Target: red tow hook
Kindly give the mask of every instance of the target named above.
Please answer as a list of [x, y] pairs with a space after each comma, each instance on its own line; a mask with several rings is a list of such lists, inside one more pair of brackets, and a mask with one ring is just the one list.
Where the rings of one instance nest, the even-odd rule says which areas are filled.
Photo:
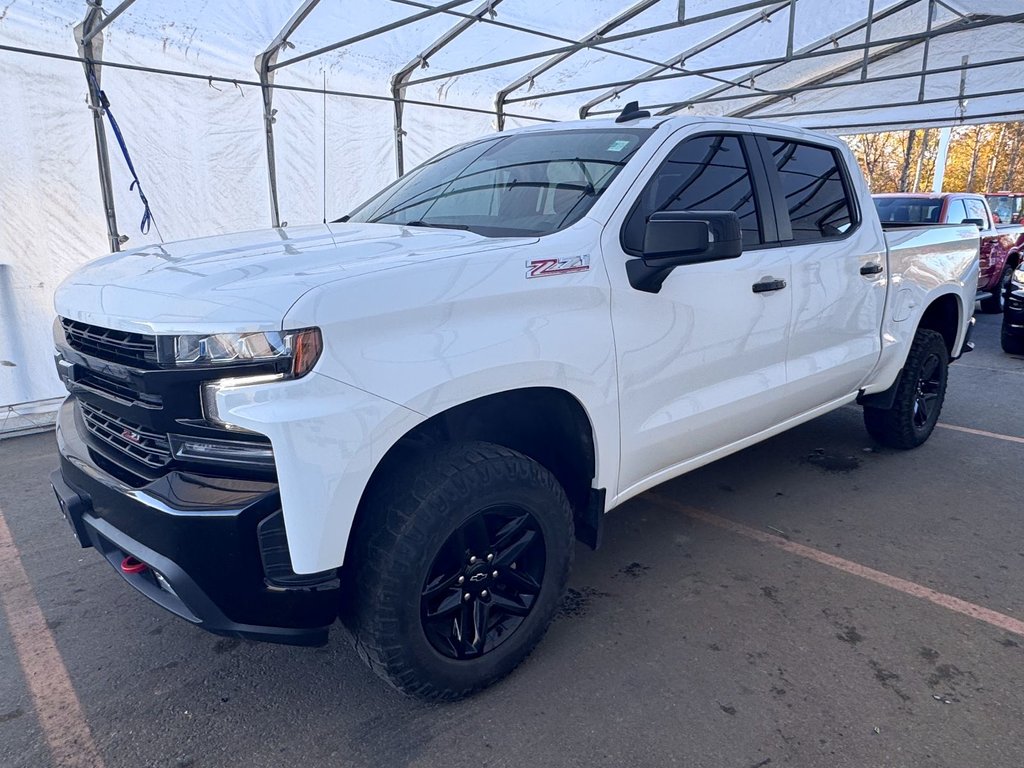
[[126, 556], [121, 563], [121, 570], [127, 574], [136, 574], [144, 572], [148, 566], [132, 556]]

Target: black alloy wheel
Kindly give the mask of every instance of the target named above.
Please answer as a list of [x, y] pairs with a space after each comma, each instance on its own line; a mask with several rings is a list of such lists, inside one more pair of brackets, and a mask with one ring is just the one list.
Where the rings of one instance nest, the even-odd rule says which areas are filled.
[[545, 467], [521, 453], [496, 444], [474, 441], [411, 447], [386, 465], [368, 490], [354, 526], [340, 613], [357, 651], [377, 674], [404, 693], [427, 699], [456, 700], [492, 684], [510, 673], [538, 644], [553, 619], [566, 588], [574, 552], [573, 509], [558, 479]]
[[508, 639], [520, 626], [533, 607], [543, 582], [546, 556], [543, 534], [531, 512], [514, 507], [498, 506], [476, 512], [451, 534], [435, 558], [421, 592], [421, 619], [424, 632], [432, 646], [440, 653], [451, 659], [472, 659], [492, 651]]
[[868, 432], [883, 445], [901, 449], [915, 448], [926, 441], [935, 428], [944, 402], [948, 373], [949, 351], [943, 336], [932, 329], [919, 329], [915, 335], [905, 364], [892, 396], [892, 403], [887, 407], [864, 405], [864, 421]]
[[922, 362], [917, 382], [915, 388], [915, 397], [913, 407], [913, 423], [916, 430], [922, 430], [928, 427], [933, 413], [937, 407], [942, 387], [941, 362], [938, 353], [932, 352]]

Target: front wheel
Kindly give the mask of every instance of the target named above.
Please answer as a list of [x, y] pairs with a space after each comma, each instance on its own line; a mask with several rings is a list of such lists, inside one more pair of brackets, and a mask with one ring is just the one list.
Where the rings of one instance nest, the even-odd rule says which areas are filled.
[[944, 401], [948, 372], [948, 352], [943, 337], [935, 331], [922, 329], [916, 333], [891, 407], [885, 409], [864, 407], [864, 423], [871, 436], [884, 445], [901, 449], [914, 448], [924, 443], [935, 428]]
[[501, 679], [523, 661], [545, 633], [565, 590], [573, 556], [573, 521], [571, 507], [560, 484], [548, 470], [520, 453], [490, 443], [476, 442], [441, 446], [433, 454], [410, 461], [370, 492], [353, 545], [354, 566], [346, 614], [357, 649], [379, 675], [405, 693], [429, 699], [458, 699]]

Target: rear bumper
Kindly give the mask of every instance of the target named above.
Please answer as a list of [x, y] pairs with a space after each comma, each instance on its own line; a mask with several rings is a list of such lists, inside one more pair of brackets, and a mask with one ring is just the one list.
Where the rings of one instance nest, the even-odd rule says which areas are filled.
[[[75, 425], [74, 401], [69, 398], [60, 411], [57, 428], [61, 467], [51, 478], [61, 508], [83, 547], [95, 547], [132, 587], [174, 614], [213, 633], [295, 645], [316, 645], [326, 643], [329, 627], [337, 616], [339, 583], [334, 571], [301, 578], [301, 586], [277, 583], [270, 579], [260, 538], [279, 548], [281, 532], [267, 531], [279, 518], [280, 500], [276, 484], [272, 482], [211, 477], [175, 471], [136, 489], [105, 473], [96, 463]], [[126, 569], [121, 566], [127, 556], [136, 559], [147, 567]]]

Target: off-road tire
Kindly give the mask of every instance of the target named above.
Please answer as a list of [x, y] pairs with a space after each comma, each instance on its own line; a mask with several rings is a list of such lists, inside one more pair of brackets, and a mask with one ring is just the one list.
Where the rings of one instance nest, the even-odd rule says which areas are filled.
[[[391, 470], [385, 480], [374, 483], [364, 501], [347, 560], [351, 562], [341, 612], [359, 654], [379, 676], [404, 693], [424, 699], [451, 700], [461, 698], [490, 685], [511, 673], [530, 653], [545, 633], [565, 592], [574, 552], [572, 509], [563, 489], [551, 472], [523, 454], [485, 441], [444, 445], [423, 451]], [[435, 558], [458, 527], [482, 510], [507, 503], [528, 511], [538, 523], [544, 542], [544, 574], [532, 607], [520, 625], [498, 646], [475, 658], [449, 659], [432, 646], [421, 621], [421, 593]]]
[[[949, 354], [942, 335], [932, 330], [920, 329], [915, 336], [896, 393], [892, 407], [885, 409], [864, 407], [864, 422], [869, 434], [881, 444], [898, 449], [909, 449], [917, 447], [926, 441], [934, 429], [943, 405], [947, 383]], [[929, 402], [926, 419], [920, 424], [920, 410], [922, 377], [927, 373], [933, 362], [938, 366], [933, 375], [937, 382], [935, 398]]]

